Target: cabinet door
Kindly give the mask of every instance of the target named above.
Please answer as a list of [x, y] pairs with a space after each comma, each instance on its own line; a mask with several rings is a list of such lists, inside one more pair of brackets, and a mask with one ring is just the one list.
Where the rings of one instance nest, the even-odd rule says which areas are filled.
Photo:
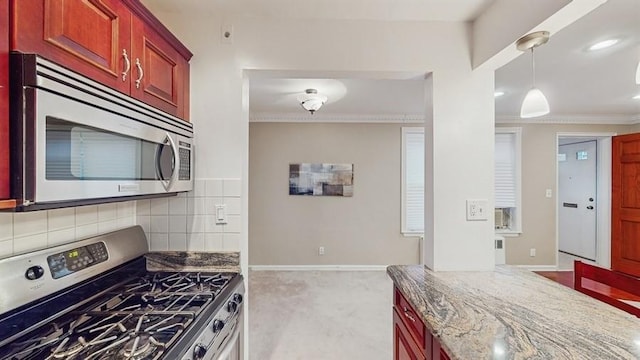
[[0, 0], [0, 199], [5, 199], [9, 197], [9, 103], [9, 83], [8, 79], [9, 73], [8, 53], [9, 47], [8, 25], [9, 21], [9, 0]]
[[12, 34], [11, 49], [29, 53], [37, 53], [48, 59], [78, 72], [92, 79], [125, 93], [129, 93], [130, 84], [129, 80], [130, 72], [125, 74], [130, 57], [130, 40], [131, 18], [129, 10], [118, 0], [13, 0]]
[[185, 118], [185, 85], [187, 81], [189, 69], [188, 63], [170, 43], [166, 40], [149, 24], [134, 16], [132, 20], [133, 24], [132, 33], [132, 50], [134, 55], [132, 64], [131, 95], [140, 100], [173, 115], [181, 118]]
[[421, 350], [411, 336], [408, 330], [401, 319], [396, 308], [393, 311], [394, 335], [394, 360], [425, 360], [424, 350]]
[[432, 359], [435, 360], [450, 360], [450, 358], [446, 352], [441, 346], [440, 342], [434, 337], [433, 338]]

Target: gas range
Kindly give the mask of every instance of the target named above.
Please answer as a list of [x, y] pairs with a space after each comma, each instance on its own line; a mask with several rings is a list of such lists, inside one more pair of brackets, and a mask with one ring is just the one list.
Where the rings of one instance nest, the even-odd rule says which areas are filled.
[[[0, 339], [0, 359], [140, 359], [228, 359], [233, 349], [235, 358], [239, 357], [237, 346], [242, 320], [242, 305], [244, 290], [241, 275], [234, 273], [175, 272], [147, 272], [143, 255], [146, 250], [146, 240], [140, 227], [133, 227], [76, 243], [7, 259], [0, 260]], [[59, 284], [68, 286], [60, 290]]]

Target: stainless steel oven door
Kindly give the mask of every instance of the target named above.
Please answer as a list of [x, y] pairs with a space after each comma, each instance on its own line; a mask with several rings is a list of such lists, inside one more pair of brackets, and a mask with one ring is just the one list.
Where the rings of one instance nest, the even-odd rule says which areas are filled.
[[211, 358], [214, 360], [243, 360], [242, 346], [243, 340], [243, 324], [244, 320], [243, 315], [243, 306], [244, 305], [240, 304], [239, 315], [237, 321], [233, 330], [229, 335], [225, 343], [215, 355]]
[[36, 102], [35, 183], [34, 203], [39, 203], [166, 193], [192, 190], [192, 185], [192, 139], [142, 121], [136, 120], [114, 111], [95, 106], [41, 89], [35, 89]]

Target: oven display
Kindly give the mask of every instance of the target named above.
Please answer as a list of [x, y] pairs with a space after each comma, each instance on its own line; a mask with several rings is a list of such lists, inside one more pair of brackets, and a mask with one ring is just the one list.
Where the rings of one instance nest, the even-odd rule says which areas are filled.
[[104, 261], [108, 260], [108, 255], [105, 244], [101, 242], [77, 248], [56, 254], [47, 257], [47, 261], [53, 278], [56, 279], [66, 276], [83, 269]]

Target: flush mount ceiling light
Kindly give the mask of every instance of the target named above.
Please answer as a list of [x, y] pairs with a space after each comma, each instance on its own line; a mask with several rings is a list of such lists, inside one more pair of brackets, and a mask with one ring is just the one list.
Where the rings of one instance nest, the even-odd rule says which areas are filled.
[[308, 89], [302, 94], [298, 95], [297, 99], [302, 107], [313, 115], [328, 99], [327, 96], [318, 93], [316, 89]]
[[612, 46], [618, 43], [620, 39], [606, 39], [608, 40], [601, 41], [592, 45], [587, 49], [590, 51], [595, 51], [604, 49]]
[[548, 102], [545, 96], [539, 89], [535, 87], [535, 67], [534, 48], [547, 43], [550, 34], [546, 31], [540, 31], [525, 35], [516, 42], [517, 49], [521, 51], [531, 50], [532, 64], [532, 87], [528, 92], [521, 106], [521, 118], [530, 118], [542, 116], [548, 114], [550, 110]]

